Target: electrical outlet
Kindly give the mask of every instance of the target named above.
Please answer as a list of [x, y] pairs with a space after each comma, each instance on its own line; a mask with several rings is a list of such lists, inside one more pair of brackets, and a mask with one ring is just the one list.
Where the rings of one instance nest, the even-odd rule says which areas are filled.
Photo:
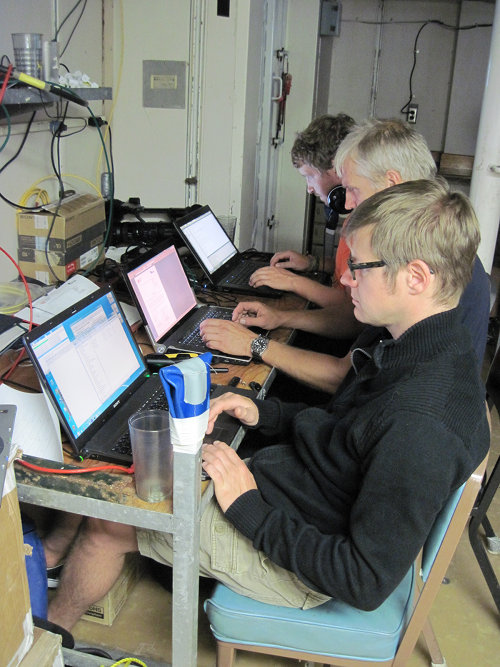
[[418, 108], [418, 104], [411, 104], [408, 106], [407, 119], [408, 123], [410, 123], [415, 124], [417, 120]]

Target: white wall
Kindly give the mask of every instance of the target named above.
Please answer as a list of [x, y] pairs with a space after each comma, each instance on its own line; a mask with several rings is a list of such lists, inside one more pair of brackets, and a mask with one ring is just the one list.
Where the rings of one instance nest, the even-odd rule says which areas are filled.
[[285, 140], [282, 146], [278, 177], [277, 204], [276, 216], [279, 221], [277, 232], [277, 249], [302, 249], [306, 196], [307, 192], [305, 182], [291, 162], [290, 153], [297, 132], [303, 130], [312, 119], [313, 111], [319, 15], [319, 2], [313, 1], [305, 3], [299, 0], [290, 0], [288, 6], [287, 42], [285, 46], [289, 53], [289, 70], [292, 75], [292, 85], [290, 94], [286, 104], [286, 123]]
[[[466, 155], [474, 155], [476, 147], [477, 136], [487, 70], [492, 28], [488, 27], [458, 32], [457, 40], [457, 53], [452, 76], [452, 84], [447, 128], [444, 148], [444, 152], [453, 154]], [[492, 23], [495, 10], [495, 3], [489, 2], [464, 2], [460, 19], [461, 25], [470, 25], [476, 23]]]
[[189, 58], [189, 33], [190, 3], [183, 0], [150, 0], [146, 3], [133, 0], [123, 0], [113, 3], [113, 94], [112, 124], [115, 170], [115, 197], [125, 201], [132, 196], [138, 196], [145, 207], [183, 207], [185, 194], [187, 118], [186, 109], [150, 108], [143, 106], [143, 60], [171, 60], [188, 62]]
[[[113, 103], [91, 102], [94, 114], [111, 116], [117, 199], [139, 196], [146, 207], [181, 207], [185, 205], [186, 151], [187, 111], [182, 109], [151, 109], [142, 107], [142, 61], [147, 59], [189, 61], [190, 3], [186, 0], [101, 0], [88, 3], [63, 60], [70, 70], [82, 69], [97, 83], [113, 87]], [[199, 0], [205, 11], [205, 83], [202, 92], [202, 124], [199, 177], [199, 203], [209, 203], [217, 213], [233, 212], [240, 220], [240, 247], [249, 245], [255, 197], [255, 153], [258, 136], [258, 100], [262, 37], [262, 16], [266, 0], [232, 0], [230, 18], [216, 17], [216, 1]], [[331, 63], [328, 78], [317, 83], [329, 93], [321, 96], [331, 113], [346, 112], [360, 120], [373, 112], [380, 117], [397, 115], [407, 99], [414, 37], [423, 20], [436, 19], [454, 23], [459, 2], [374, 2], [370, 0], [344, 0], [340, 36], [331, 38]], [[473, 153], [489, 41], [489, 28], [459, 33], [454, 59], [454, 32], [430, 24], [422, 32], [414, 81], [415, 100], [420, 105], [417, 126], [434, 150]], [[281, 150], [276, 215], [279, 221], [277, 235], [279, 247], [301, 248], [306, 195], [304, 182], [291, 165], [289, 154], [296, 132], [303, 129], [313, 117], [314, 109], [319, 0], [289, 0], [287, 45], [293, 87], [287, 102], [285, 143]], [[32, 132], [20, 157], [1, 174], [0, 192], [15, 202], [37, 179], [52, 174], [49, 151], [51, 138], [44, 118], [36, 133]], [[57, 7], [60, 21], [73, 6], [74, 0], [2, 0], [1, 52], [12, 56], [11, 32], [40, 31], [51, 37], [53, 6]], [[87, 192], [99, 182], [100, 171], [104, 170], [98, 135], [92, 128], [61, 141], [63, 172], [76, 174], [81, 179], [69, 179], [71, 187]], [[0, 244], [16, 256], [15, 211], [0, 200]], [[465, 1], [461, 23], [492, 20], [494, 3]], [[16, 152], [23, 134], [14, 135], [0, 155], [0, 167]], [[15, 270], [2, 257], [0, 267], [7, 280], [15, 276]], [[64, 44], [75, 22], [72, 17], [60, 37]], [[70, 104], [71, 116], [87, 117], [83, 109]], [[391, 21], [393, 25], [379, 26], [362, 22], [382, 19]], [[448, 85], [454, 75], [456, 81], [450, 94]], [[16, 132], [23, 132], [26, 125], [16, 124]], [[81, 121], [69, 121], [77, 130]], [[399, 24], [400, 20], [417, 22]]]
[[[450, 26], [492, 22], [495, 4], [486, 2], [420, 1], [405, 2], [390, 0], [380, 3], [367, 0], [343, 0], [340, 37], [333, 37], [330, 91], [328, 109], [330, 113], [346, 112], [358, 120], [372, 115], [381, 118], [396, 117], [406, 119], [400, 111], [409, 98], [409, 79], [413, 61], [413, 49], [416, 36], [424, 22], [438, 20]], [[491, 33], [491, 28], [480, 28], [460, 32], [430, 23], [420, 32], [416, 66], [413, 76], [413, 101], [419, 105], [416, 127], [426, 138], [432, 150], [470, 155], [474, 155], [474, 150]], [[461, 4], [464, 12], [459, 16]]]
[[[53, 175], [50, 159], [51, 134], [48, 130], [48, 118], [40, 111], [19, 157], [0, 174], [0, 193], [17, 204], [23, 194], [39, 179]], [[2, 0], [1, 6], [2, 16], [0, 23], [0, 52], [13, 60], [12, 32], [41, 32], [47, 40], [53, 38], [53, 3], [48, 0], [36, 2], [32, 0]], [[101, 83], [102, 76], [101, 37], [101, 3], [89, 2], [78, 28], [61, 60], [71, 71], [79, 69], [87, 73], [93, 81]], [[61, 158], [64, 173], [72, 173], [95, 183], [94, 167], [100, 146], [95, 130], [88, 130], [81, 135], [77, 134], [61, 141]], [[15, 209], [0, 199], [0, 245], [17, 260], [17, 239], [15, 221]], [[19, 121], [29, 116], [12, 116], [12, 136], [0, 155], [0, 166], [4, 165], [19, 149], [27, 124]], [[82, 117], [89, 117], [82, 107], [70, 104], [68, 114], [76, 119], [66, 121], [75, 131], [83, 125]], [[0, 268], [1, 280], [9, 280], [17, 277], [17, 271], [4, 254], [0, 252]], [[79, 179], [69, 178], [64, 180], [67, 186], [79, 189], [83, 192], [92, 192], [93, 188]], [[61, 20], [74, 5], [74, 0], [60, 0], [59, 5]], [[4, 144], [7, 127], [3, 110], [0, 111], [0, 145]], [[41, 184], [53, 198], [57, 195], [56, 181], [52, 179]], [[66, 43], [74, 22], [70, 20], [60, 34], [62, 48]], [[102, 113], [102, 103], [91, 103], [96, 114]], [[54, 114], [54, 107], [50, 107], [47, 113]]]
[[217, 215], [234, 214], [238, 220], [238, 235], [236, 239], [243, 247], [247, 247], [250, 241], [255, 184], [254, 177], [258, 124], [258, 104], [259, 78], [262, 38], [262, 1], [241, 0], [230, 4], [230, 17], [220, 17], [216, 15], [216, 3], [207, 3], [207, 13], [202, 118], [202, 129], [200, 151], [199, 192], [199, 203], [209, 204]]

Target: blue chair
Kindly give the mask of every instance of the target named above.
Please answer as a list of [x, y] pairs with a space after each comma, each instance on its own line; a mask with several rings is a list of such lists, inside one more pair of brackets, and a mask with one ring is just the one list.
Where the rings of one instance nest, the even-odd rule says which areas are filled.
[[217, 584], [212, 595], [204, 604], [217, 643], [217, 667], [232, 667], [236, 650], [282, 656], [308, 662], [346, 667], [374, 665], [404, 666], [409, 658], [422, 631], [434, 665], [445, 664], [427, 617], [463, 531], [480, 488], [486, 465], [486, 458], [465, 484], [452, 495], [438, 516], [419, 558], [396, 589], [377, 610], [369, 612], [361, 611], [341, 602], [332, 600], [316, 608], [305, 610], [277, 606], [261, 603], [233, 592], [223, 584]]

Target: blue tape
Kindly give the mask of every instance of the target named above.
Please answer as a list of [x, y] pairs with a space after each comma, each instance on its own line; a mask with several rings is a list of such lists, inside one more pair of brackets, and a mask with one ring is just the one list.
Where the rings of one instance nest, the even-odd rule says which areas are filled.
[[173, 365], [161, 368], [159, 374], [167, 399], [171, 415], [175, 418], [186, 418], [199, 416], [209, 409], [210, 393], [210, 365], [212, 358], [212, 353], [205, 353], [200, 356], [183, 361]]

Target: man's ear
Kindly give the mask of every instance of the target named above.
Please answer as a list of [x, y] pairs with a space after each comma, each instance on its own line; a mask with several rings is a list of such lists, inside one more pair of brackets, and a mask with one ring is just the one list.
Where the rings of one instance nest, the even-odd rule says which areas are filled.
[[397, 170], [388, 170], [385, 174], [386, 187], [391, 187], [391, 186], [399, 184], [403, 182], [401, 175]]
[[410, 293], [416, 295], [421, 294], [429, 288], [433, 280], [433, 275], [427, 263], [421, 260], [414, 260], [407, 265], [407, 283]]

